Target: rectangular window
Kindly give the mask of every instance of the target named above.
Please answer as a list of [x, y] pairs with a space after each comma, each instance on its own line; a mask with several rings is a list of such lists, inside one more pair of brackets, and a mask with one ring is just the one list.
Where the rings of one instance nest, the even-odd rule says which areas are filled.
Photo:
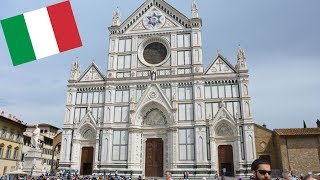
[[238, 85], [232, 85], [232, 96], [235, 97], [239, 97], [239, 90]]
[[7, 132], [7, 130], [6, 129], [2, 129], [1, 136], [2, 138], [6, 138]]
[[178, 48], [185, 47], [190, 47], [191, 42], [190, 39], [190, 34], [180, 34], [182, 35], [177, 35]]
[[192, 129], [179, 129], [179, 159], [183, 161], [184, 160], [192, 160], [196, 159], [194, 157], [195, 152], [194, 149], [194, 130]]
[[130, 39], [126, 39], [125, 51], [127, 51], [125, 52], [131, 51], [131, 47], [132, 45], [131, 44], [132, 40]]
[[81, 101], [82, 97], [82, 93], [79, 93], [79, 91], [76, 95], [76, 104], [81, 104], [81, 103], [82, 99]]
[[219, 109], [219, 103], [206, 103], [205, 109], [206, 115], [206, 119], [213, 119], [218, 111]]
[[119, 40], [119, 52], [127, 52], [131, 51], [131, 39], [123, 39]]
[[117, 90], [116, 93], [116, 102], [129, 102], [129, 90]]
[[231, 85], [227, 85], [226, 84], [225, 89], [226, 95], [225, 93], [226, 98], [231, 98], [232, 96], [232, 86]]
[[104, 103], [105, 92], [99, 92], [99, 103]]
[[127, 106], [121, 106], [119, 107], [115, 107], [114, 122], [128, 122], [129, 116], [129, 107]]
[[178, 65], [190, 65], [191, 63], [191, 51], [180, 51], [177, 53], [178, 57], [177, 60], [178, 58]]
[[124, 56], [118, 56], [117, 65], [117, 69], [124, 69], [124, 58], [125, 60]]
[[0, 159], [2, 159], [3, 155], [4, 147], [2, 146], [0, 146]]
[[17, 134], [16, 136], [16, 140], [17, 142], [21, 142], [21, 138], [20, 134]]
[[12, 131], [11, 130], [9, 138], [10, 140], [14, 140], [14, 132]]
[[82, 93], [82, 99], [81, 104], [86, 104], [87, 102], [87, 93]]
[[115, 45], [115, 40], [112, 40], [110, 44], [111, 50], [111, 52], [114, 52], [115, 48], [114, 49]]
[[127, 160], [127, 152], [128, 136], [128, 132], [124, 130], [120, 131], [114, 131], [113, 134], [113, 148], [112, 157], [114, 161], [123, 161]]
[[184, 39], [183, 35], [177, 35], [177, 38], [178, 48], [183, 47], [184, 43], [184, 42], [183, 38]]
[[11, 158], [11, 148], [8, 147], [7, 150], [6, 154], [6, 158], [9, 159]]
[[93, 92], [88, 92], [88, 96], [87, 101], [88, 104], [92, 104], [93, 102]]
[[178, 108], [179, 120], [182, 121], [192, 121], [193, 119], [193, 104], [179, 104]]
[[190, 41], [191, 37], [190, 39], [190, 34], [185, 34], [184, 37], [184, 47], [190, 47]]
[[224, 86], [218, 86], [219, 96], [219, 98], [225, 98], [225, 93]]
[[99, 92], [94, 92], [93, 95], [93, 103], [95, 104], [99, 103]]
[[194, 87], [190, 86], [188, 87], [180, 87], [178, 88], [178, 92], [179, 100], [191, 100], [193, 97], [193, 93], [192, 88]]
[[121, 40], [119, 40], [119, 52], [124, 52], [125, 46], [125, 40], [123, 39]]
[[16, 160], [18, 159], [19, 151], [20, 150], [16, 149], [15, 148], [14, 153], [13, 159], [17, 159]]

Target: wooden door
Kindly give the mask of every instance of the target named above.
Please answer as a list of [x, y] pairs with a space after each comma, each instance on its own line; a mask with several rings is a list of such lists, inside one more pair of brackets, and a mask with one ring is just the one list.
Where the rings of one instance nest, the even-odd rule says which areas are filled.
[[92, 169], [93, 163], [93, 154], [94, 150], [93, 147], [83, 147], [82, 150], [81, 160], [81, 164], [80, 175], [92, 175], [92, 173], [93, 167]]
[[146, 177], [163, 177], [163, 143], [162, 139], [158, 138], [153, 138], [155, 139], [147, 139], [146, 144], [146, 148], [145, 167], [145, 171]]
[[233, 157], [233, 153], [232, 146], [230, 145], [220, 145], [218, 148], [218, 153], [219, 171], [219, 175], [222, 176], [220, 175], [230, 176], [234, 176], [234, 170]]

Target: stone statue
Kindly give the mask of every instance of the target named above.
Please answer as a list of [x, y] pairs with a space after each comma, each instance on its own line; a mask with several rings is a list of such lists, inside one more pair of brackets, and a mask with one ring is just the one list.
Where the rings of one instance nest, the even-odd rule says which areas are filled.
[[77, 80], [80, 76], [80, 67], [79, 62], [74, 62], [76, 63], [73, 63], [71, 70], [70, 80]]
[[115, 26], [120, 26], [121, 22], [120, 20], [121, 16], [119, 8], [117, 7], [116, 11], [113, 13], [113, 18], [112, 25]]
[[192, 4], [192, 18], [198, 18], [199, 17], [198, 10], [198, 6], [195, 0], [194, 0]]
[[32, 146], [36, 149], [39, 149], [38, 144], [40, 142], [38, 142], [40, 134], [40, 128], [39, 130], [38, 125], [36, 125], [36, 129], [34, 130], [32, 135], [31, 142]]

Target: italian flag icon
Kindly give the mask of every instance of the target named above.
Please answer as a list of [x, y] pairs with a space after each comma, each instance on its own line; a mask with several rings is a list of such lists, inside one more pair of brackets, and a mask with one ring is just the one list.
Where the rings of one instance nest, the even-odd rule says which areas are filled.
[[69, 0], [60, 3], [26, 13], [2, 20], [1, 23], [12, 60], [14, 66], [53, 55], [82, 46], [82, 44], [75, 20]]

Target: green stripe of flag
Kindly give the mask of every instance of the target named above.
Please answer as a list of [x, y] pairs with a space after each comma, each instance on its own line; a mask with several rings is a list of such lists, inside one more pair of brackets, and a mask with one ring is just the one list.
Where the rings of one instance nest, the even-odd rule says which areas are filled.
[[22, 15], [18, 15], [1, 21], [2, 26], [7, 43], [10, 53], [12, 60], [14, 66], [27, 62], [35, 60], [36, 58], [31, 41], [25, 21], [24, 16]]

